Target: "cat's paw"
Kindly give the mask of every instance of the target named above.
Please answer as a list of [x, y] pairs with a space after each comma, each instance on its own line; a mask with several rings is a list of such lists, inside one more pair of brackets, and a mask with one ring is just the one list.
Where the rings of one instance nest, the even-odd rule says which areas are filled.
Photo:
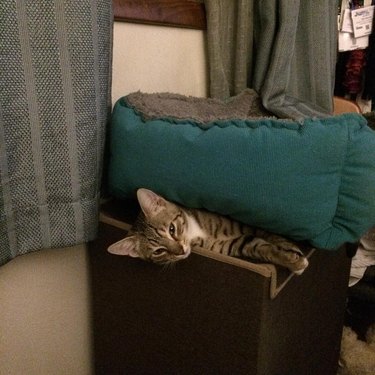
[[303, 255], [303, 253], [299, 250], [298, 254], [297, 252], [292, 251], [287, 255], [289, 255], [288, 264], [286, 264], [286, 267], [292, 272], [297, 275], [301, 275], [305, 270], [308, 266], [309, 263], [307, 258]]
[[300, 256], [304, 256], [303, 252], [300, 249], [296, 244], [286, 241], [277, 244], [278, 247], [286, 251], [291, 253], [291, 254], [295, 253], [295, 254]]
[[280, 262], [280, 266], [281, 265], [288, 269], [292, 272], [297, 275], [301, 275], [307, 267], [309, 263], [307, 259], [304, 254], [297, 245], [289, 242], [284, 243], [279, 245], [280, 252], [279, 253], [281, 257]]
[[299, 264], [299, 268], [291, 271], [297, 275], [301, 275], [305, 270], [308, 267], [309, 263], [306, 257], [302, 257]]

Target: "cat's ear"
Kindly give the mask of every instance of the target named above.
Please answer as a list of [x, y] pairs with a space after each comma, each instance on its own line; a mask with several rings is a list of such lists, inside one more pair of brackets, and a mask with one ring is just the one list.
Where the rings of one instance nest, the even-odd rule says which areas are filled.
[[142, 210], [146, 217], [151, 217], [157, 214], [166, 208], [167, 202], [165, 199], [148, 189], [141, 188], [137, 190], [137, 198]]
[[139, 257], [139, 255], [137, 251], [138, 247], [138, 241], [139, 241], [135, 235], [133, 236], [127, 237], [109, 246], [107, 250], [109, 252], [116, 255], [121, 255], [133, 257]]

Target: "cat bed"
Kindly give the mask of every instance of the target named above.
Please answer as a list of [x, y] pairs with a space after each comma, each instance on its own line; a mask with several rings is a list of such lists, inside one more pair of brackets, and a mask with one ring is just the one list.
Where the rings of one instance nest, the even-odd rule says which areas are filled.
[[226, 102], [212, 99], [186, 97], [181, 95], [165, 93], [148, 94], [137, 92], [122, 98], [115, 105], [112, 116], [110, 150], [109, 189], [115, 197], [125, 199], [134, 198], [137, 187], [149, 188], [170, 200], [189, 207], [203, 208], [226, 215], [248, 224], [301, 241], [306, 239], [313, 246], [325, 249], [337, 249], [342, 243], [357, 241], [375, 222], [375, 132], [368, 127], [365, 119], [359, 114], [347, 114], [319, 119], [307, 119], [301, 122], [273, 117], [262, 108], [254, 91], [248, 90]]

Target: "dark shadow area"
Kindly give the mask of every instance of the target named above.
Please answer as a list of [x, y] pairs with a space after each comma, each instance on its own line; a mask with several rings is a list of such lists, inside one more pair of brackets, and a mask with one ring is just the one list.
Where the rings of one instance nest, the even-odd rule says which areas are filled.
[[358, 335], [359, 339], [365, 340], [365, 336], [368, 329], [371, 325], [375, 324], [375, 266], [368, 267], [362, 279], [356, 284], [348, 290], [348, 299], [346, 316], [345, 320], [345, 324], [351, 327]]

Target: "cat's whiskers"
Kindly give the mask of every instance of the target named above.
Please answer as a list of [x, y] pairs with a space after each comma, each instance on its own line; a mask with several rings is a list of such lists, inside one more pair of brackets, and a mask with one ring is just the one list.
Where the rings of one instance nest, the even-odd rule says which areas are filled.
[[162, 270], [163, 272], [168, 271], [175, 268], [175, 266], [177, 262], [175, 261], [167, 261], [169, 262], [165, 262], [162, 266]]

